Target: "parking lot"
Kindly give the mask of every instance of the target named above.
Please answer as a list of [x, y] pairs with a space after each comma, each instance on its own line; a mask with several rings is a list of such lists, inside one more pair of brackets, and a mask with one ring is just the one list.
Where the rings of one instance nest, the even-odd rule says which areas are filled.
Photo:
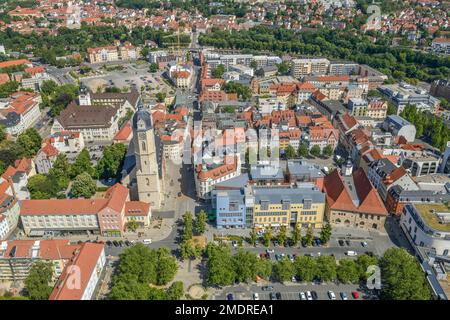
[[[307, 297], [307, 291], [310, 291], [310, 300], [331, 300], [328, 292], [333, 291], [336, 300], [344, 300], [342, 294], [345, 294], [346, 300], [375, 300], [379, 297], [372, 291], [368, 290], [357, 284], [315, 283], [301, 282], [303, 283], [288, 283], [284, 284], [276, 283], [272, 283], [264, 285], [259, 284], [251, 285], [242, 284], [226, 288], [224, 288], [220, 294], [213, 298], [217, 300], [228, 300], [232, 294], [232, 300], [255, 300], [255, 293], [258, 293], [258, 300], [302, 300], [300, 293], [303, 292]], [[269, 291], [266, 287], [270, 287]]]
[[164, 92], [167, 94], [174, 92], [173, 88], [167, 84], [167, 80], [163, 80], [162, 74], [161, 70], [155, 73], [149, 73], [149, 64], [145, 63], [140, 65], [130, 64], [121, 64], [122, 70], [115, 70], [106, 72], [105, 75], [100, 75], [82, 80], [94, 91], [100, 86], [104, 86], [109, 87], [114, 86], [119, 88], [135, 86], [140, 92], [143, 87], [143, 95], [153, 95], [159, 92]]

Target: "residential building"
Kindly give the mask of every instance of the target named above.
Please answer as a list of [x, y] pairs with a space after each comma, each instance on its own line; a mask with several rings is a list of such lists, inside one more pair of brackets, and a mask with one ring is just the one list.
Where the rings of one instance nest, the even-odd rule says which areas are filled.
[[291, 62], [291, 75], [296, 78], [300, 78], [304, 76], [315, 75], [324, 75], [327, 73], [330, 63], [329, 59], [319, 58], [307, 58], [305, 59], [293, 59]]
[[119, 40], [116, 40], [114, 45], [92, 48], [87, 48], [88, 59], [91, 64], [108, 62], [134, 60], [139, 58], [140, 52], [140, 48], [133, 46], [130, 42], [126, 41], [122, 46]]
[[436, 38], [432, 40], [431, 48], [433, 52], [438, 53], [446, 54], [446, 55], [450, 54], [450, 38], [446, 38], [440, 37], [441, 38]]
[[450, 101], [450, 80], [435, 80], [431, 85], [430, 89], [430, 93], [432, 96], [445, 98], [448, 101]]
[[416, 177], [424, 176], [437, 173], [439, 166], [440, 158], [439, 158], [433, 154], [418, 152], [420, 153], [414, 153], [405, 157], [403, 157], [401, 163], [404, 168], [409, 172], [411, 176]]
[[[77, 250], [64, 269], [61, 275], [57, 281], [49, 298], [49, 300], [89, 300], [93, 299], [95, 290], [99, 282], [103, 270], [106, 264], [106, 257], [104, 248], [104, 244], [96, 243], [83, 243], [78, 251]], [[74, 286], [74, 277], [78, 277], [78, 282], [79, 286]]]
[[55, 161], [59, 152], [53, 145], [48, 143], [44, 143], [40, 150], [38, 152], [34, 161], [35, 163], [37, 172], [41, 174], [48, 174], [50, 170], [53, 166], [53, 164]]
[[121, 236], [124, 231], [126, 216], [126, 205], [129, 201], [129, 192], [127, 188], [119, 184], [116, 184], [107, 190], [103, 198], [99, 199], [65, 199], [43, 200], [23, 200], [20, 211], [20, 218], [22, 226], [26, 234], [30, 236], [47, 234], [52, 235], [58, 235], [60, 232], [101, 234], [103, 236]]
[[13, 135], [18, 135], [33, 125], [39, 118], [41, 113], [38, 105], [42, 102], [40, 94], [22, 91], [11, 94], [10, 98], [5, 102], [0, 102], [0, 125], [4, 126], [7, 132]]
[[448, 256], [450, 248], [450, 215], [449, 208], [444, 204], [427, 204], [406, 204], [403, 209], [403, 213], [400, 217], [400, 225], [408, 239], [414, 246], [425, 247], [432, 249], [438, 255]]

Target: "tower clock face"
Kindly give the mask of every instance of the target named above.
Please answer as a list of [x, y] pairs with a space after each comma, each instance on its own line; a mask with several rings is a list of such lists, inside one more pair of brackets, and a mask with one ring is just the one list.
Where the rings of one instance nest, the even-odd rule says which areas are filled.
[[146, 139], [146, 134], [142, 132], [140, 133], [139, 134], [139, 138], [140, 140], [145, 139]]

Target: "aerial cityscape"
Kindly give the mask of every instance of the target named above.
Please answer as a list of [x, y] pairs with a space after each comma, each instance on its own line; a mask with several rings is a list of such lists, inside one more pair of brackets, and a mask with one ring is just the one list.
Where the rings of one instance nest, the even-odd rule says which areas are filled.
[[[450, 2], [445, 0], [296, 0], [1, 0], [0, 5], [0, 300], [169, 300], [248, 301], [307, 300], [449, 300], [450, 287]], [[194, 314], [183, 306], [179, 314]]]

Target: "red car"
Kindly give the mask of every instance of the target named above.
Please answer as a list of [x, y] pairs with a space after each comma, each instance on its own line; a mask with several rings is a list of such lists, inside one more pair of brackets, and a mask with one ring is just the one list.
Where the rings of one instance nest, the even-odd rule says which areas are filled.
[[352, 295], [354, 299], [359, 299], [359, 293], [355, 291], [354, 292], [353, 290]]

